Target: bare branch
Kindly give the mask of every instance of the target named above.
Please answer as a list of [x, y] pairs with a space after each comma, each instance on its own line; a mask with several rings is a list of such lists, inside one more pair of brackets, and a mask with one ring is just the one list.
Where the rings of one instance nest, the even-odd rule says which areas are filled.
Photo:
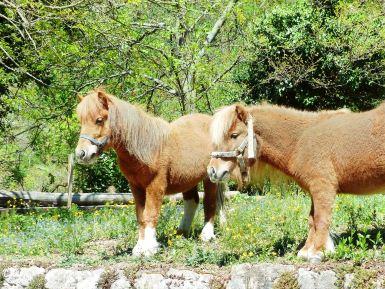
[[221, 15], [217, 20], [212, 29], [208, 34], [205, 43], [204, 41], [204, 45], [198, 54], [198, 58], [201, 58], [205, 53], [205, 47], [207, 46], [214, 40], [225, 21], [228, 14], [232, 9], [238, 0], [230, 0], [228, 4], [225, 9]]
[[160, 87], [164, 88], [167, 92], [173, 95], [177, 94], [177, 91], [174, 89], [172, 87], [161, 80], [157, 78], [155, 78], [146, 74], [143, 75], [143, 76], [148, 79], [151, 80], [159, 85], [159, 87]]
[[72, 3], [68, 5], [62, 6], [58, 6], [44, 5], [44, 7], [52, 9], [66, 9], [74, 7], [82, 3], [83, 1], [84, 3], [84, 0], [80, 0], [80, 1]]

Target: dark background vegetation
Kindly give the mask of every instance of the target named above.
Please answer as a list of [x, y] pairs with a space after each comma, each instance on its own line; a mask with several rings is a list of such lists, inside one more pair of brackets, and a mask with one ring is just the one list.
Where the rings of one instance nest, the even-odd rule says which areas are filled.
[[[217, 107], [237, 101], [257, 103], [263, 100], [307, 110], [333, 109], [345, 107], [358, 111], [370, 109], [385, 98], [385, 5], [380, 1], [312, 1], [308, 0], [290, 1], [205, 1], [116, 0], [96, 1], [83, 0], [61, 1], [0, 0], [0, 187], [10, 189], [57, 191], [65, 189], [67, 155], [76, 147], [79, 128], [74, 111], [77, 101], [77, 94], [83, 94], [101, 84], [110, 92], [128, 101], [141, 104], [147, 111], [171, 120], [190, 112], [212, 113]], [[92, 167], [76, 166], [76, 190], [89, 191], [103, 191], [113, 184], [121, 193], [129, 189], [116, 167], [113, 153], [107, 153]], [[212, 35], [214, 24], [221, 19], [225, 20], [212, 40], [207, 40], [207, 35]]]

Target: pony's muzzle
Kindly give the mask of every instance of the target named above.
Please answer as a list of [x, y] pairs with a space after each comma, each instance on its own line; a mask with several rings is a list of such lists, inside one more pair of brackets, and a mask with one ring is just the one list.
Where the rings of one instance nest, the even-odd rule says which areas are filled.
[[78, 162], [82, 164], [86, 164], [94, 162], [97, 156], [97, 147], [94, 145], [92, 145], [88, 148], [77, 148], [75, 152], [76, 157]]
[[229, 171], [227, 170], [216, 170], [213, 166], [209, 166], [208, 169], [208, 175], [210, 179], [211, 182], [216, 183], [223, 181], [224, 181], [229, 174]]

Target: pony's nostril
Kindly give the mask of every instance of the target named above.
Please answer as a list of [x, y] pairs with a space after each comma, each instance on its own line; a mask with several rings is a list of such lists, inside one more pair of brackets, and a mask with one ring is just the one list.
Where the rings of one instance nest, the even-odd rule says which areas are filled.
[[90, 156], [90, 159], [92, 159], [96, 154], [94, 151]]
[[84, 150], [81, 150], [78, 154], [78, 158], [83, 159], [84, 159], [84, 158], [86, 154]]
[[215, 171], [214, 167], [211, 167], [210, 169], [210, 173], [211, 175], [215, 175]]

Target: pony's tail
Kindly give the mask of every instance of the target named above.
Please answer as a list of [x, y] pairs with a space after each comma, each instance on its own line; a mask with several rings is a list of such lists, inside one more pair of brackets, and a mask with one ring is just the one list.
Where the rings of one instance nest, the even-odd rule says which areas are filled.
[[216, 196], [216, 202], [217, 214], [219, 217], [219, 224], [222, 225], [225, 223], [226, 223], [226, 216], [225, 203], [226, 195], [225, 197], [225, 192], [228, 191], [228, 187], [226, 183], [222, 182], [218, 182], [220, 183], [217, 183]]

